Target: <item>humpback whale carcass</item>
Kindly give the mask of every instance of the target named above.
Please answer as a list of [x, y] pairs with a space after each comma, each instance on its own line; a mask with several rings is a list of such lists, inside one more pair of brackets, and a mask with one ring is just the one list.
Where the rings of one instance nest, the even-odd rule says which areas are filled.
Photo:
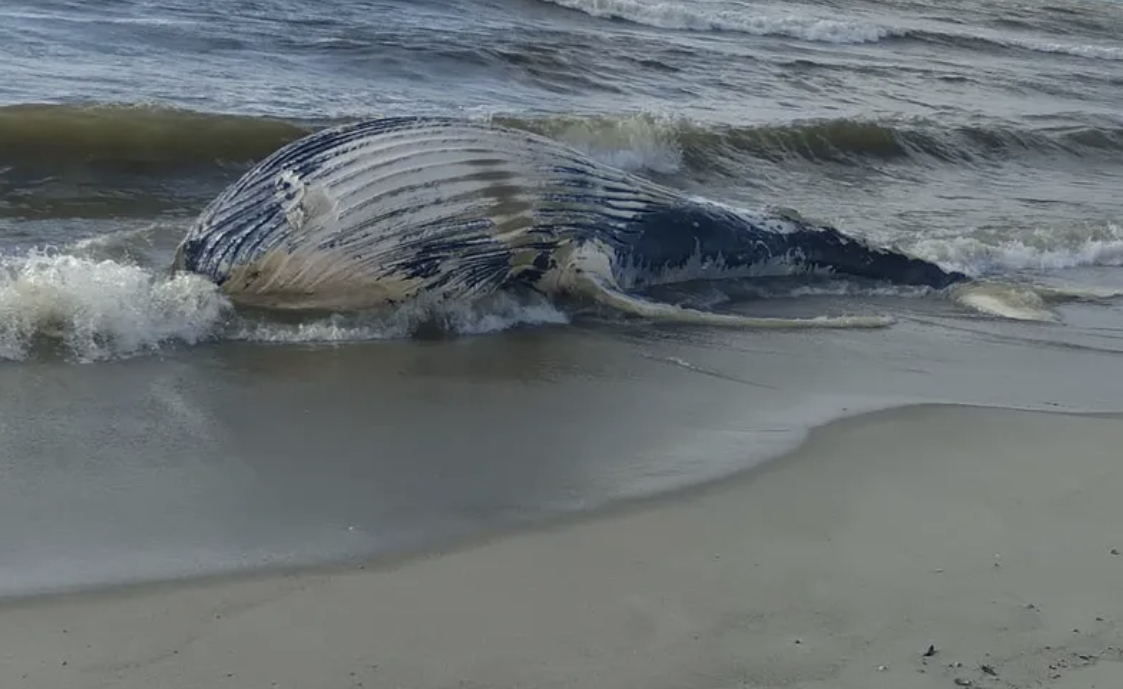
[[[897, 251], [872, 246], [830, 227], [814, 226], [791, 213], [741, 211], [698, 199], [602, 164], [552, 139], [487, 123], [436, 117], [396, 117], [358, 122], [319, 131], [286, 145], [252, 167], [205, 208], [177, 248], [174, 269], [197, 273], [215, 282], [234, 303], [270, 308], [352, 310], [397, 304], [414, 299], [470, 299], [513, 287], [530, 288], [550, 296], [588, 297], [631, 313], [688, 320], [765, 325], [792, 321], [724, 315], [685, 309], [636, 297], [635, 290], [676, 282], [818, 272], [941, 289], [967, 277]], [[810, 319], [820, 324], [879, 325], [880, 319]]]

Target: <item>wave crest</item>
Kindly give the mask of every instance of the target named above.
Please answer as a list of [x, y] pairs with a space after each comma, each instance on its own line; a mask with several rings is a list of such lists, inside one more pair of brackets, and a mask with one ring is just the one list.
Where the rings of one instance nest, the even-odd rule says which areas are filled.
[[600, 18], [617, 19], [658, 28], [699, 31], [727, 31], [762, 36], [782, 36], [816, 42], [847, 44], [875, 42], [899, 33], [892, 29], [875, 24], [796, 16], [771, 17], [767, 16], [747, 16], [737, 12], [708, 10], [679, 2], [642, 2], [638, 0], [544, 0], [552, 4]]
[[45, 104], [23, 104], [0, 107], [0, 167], [50, 169], [76, 163], [117, 172], [149, 173], [203, 166], [249, 164], [267, 155], [280, 146], [308, 133], [310, 129], [294, 123], [269, 118], [205, 113], [172, 108], [106, 104], [85, 106]]
[[955, 268], [976, 277], [1013, 272], [1031, 271], [1040, 273], [1089, 266], [1123, 266], [1123, 227], [1112, 223], [1099, 226], [1090, 225], [1061, 232], [1044, 230], [1019, 230], [1016, 235], [991, 237], [966, 235], [942, 238], [922, 239], [912, 244], [908, 249], [918, 257]]
[[975, 31], [960, 32], [890, 26], [873, 22], [793, 15], [778, 16], [746, 14], [742, 11], [710, 10], [685, 0], [650, 1], [638, 0], [542, 0], [548, 3], [599, 18], [620, 20], [661, 29], [693, 31], [725, 31], [760, 36], [786, 37], [811, 42], [838, 44], [854, 44], [873, 43], [885, 40], [915, 40], [980, 49], [1016, 49], [1090, 59], [1117, 61], [1123, 59], [1123, 46], [1097, 44], [1074, 44]]
[[[766, 159], [803, 158], [811, 160], [840, 160], [853, 157], [888, 159], [922, 155], [955, 162], [978, 156], [1016, 155], [1026, 152], [1068, 153], [1079, 156], [1100, 151], [1123, 152], [1123, 127], [1075, 127], [1067, 129], [1021, 129], [998, 125], [953, 126], [922, 119], [881, 119], [841, 118], [741, 125], [702, 122], [647, 114], [611, 116], [550, 115], [535, 118], [494, 114], [484, 116], [496, 123], [540, 133], [601, 154], [613, 154], [606, 161], [624, 167], [672, 171], [684, 160], [692, 167], [703, 167], [716, 155], [738, 153]], [[45, 169], [55, 176], [81, 168], [160, 175], [172, 175], [254, 164], [287, 143], [338, 121], [293, 122], [261, 117], [121, 106], [20, 106], [0, 107], [0, 179], [19, 189], [21, 168]], [[99, 182], [96, 174], [81, 177], [84, 190]], [[120, 189], [121, 179], [105, 178]], [[27, 183], [42, 184], [37, 177]]]
[[1064, 129], [1019, 129], [1001, 126], [967, 126], [951, 127], [922, 119], [870, 120], [844, 118], [755, 125], [722, 125], [646, 115], [618, 117], [589, 117], [559, 116], [538, 118], [492, 117], [499, 124], [524, 129], [564, 141], [608, 163], [631, 169], [645, 169], [661, 172], [674, 172], [681, 165], [697, 170], [723, 169], [723, 163], [746, 156], [775, 162], [798, 159], [814, 162], [853, 163], [862, 160], [893, 160], [926, 159], [956, 164], [984, 159], [999, 159], [1038, 154], [1081, 156], [1123, 152], [1123, 128], [1076, 127]]
[[1090, 44], [1070, 44], [1037, 40], [1015, 39], [1008, 39], [1006, 43], [1030, 51], [1112, 61], [1123, 61], [1123, 46], [1113, 46]]

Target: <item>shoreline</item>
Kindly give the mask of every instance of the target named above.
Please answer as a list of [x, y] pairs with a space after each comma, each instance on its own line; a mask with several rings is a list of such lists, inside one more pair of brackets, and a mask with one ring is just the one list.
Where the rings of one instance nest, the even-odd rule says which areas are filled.
[[938, 402], [918, 402], [850, 411], [809, 428], [791, 447], [756, 463], [716, 477], [646, 493], [615, 498], [588, 508], [555, 512], [514, 524], [436, 540], [420, 545], [366, 556], [304, 564], [288, 564], [238, 567], [212, 573], [91, 585], [0, 596], [0, 609], [65, 599], [79, 599], [91, 596], [109, 597], [238, 583], [247, 580], [269, 580], [308, 576], [330, 576], [355, 571], [391, 571], [417, 560], [454, 555], [522, 535], [545, 534], [555, 531], [704, 497], [712, 493], [736, 489], [740, 482], [751, 482], [778, 464], [791, 461], [820, 435], [855, 423], [876, 422], [880, 416], [948, 409], [961, 411], [1008, 412], [1084, 418], [1123, 420], [1123, 411], [1075, 411], [1067, 409], [1052, 410]]
[[[208, 573], [86, 585], [4, 595], [0, 595], [0, 608], [64, 599], [73, 599], [91, 596], [114, 596], [145, 592], [156, 593], [165, 590], [256, 580], [339, 574], [354, 570], [374, 571], [397, 568], [416, 560], [455, 554], [524, 534], [542, 533], [673, 503], [733, 487], [738, 481], [751, 481], [756, 474], [795, 455], [819, 433], [853, 421], [915, 408], [1010, 409], [956, 403], [922, 402], [918, 403], [892, 403], [888, 406], [844, 408], [839, 414], [796, 433], [802, 435], [786, 448], [754, 463], [717, 476], [666, 488], [613, 498], [587, 508], [562, 510], [527, 519], [519, 523], [431, 541], [424, 544], [363, 556], [310, 563], [236, 567]], [[1058, 411], [1044, 412], [1078, 416], [1115, 415], [1115, 412], [1088, 412]]]
[[[358, 563], [248, 571], [0, 600], [0, 682], [5, 686], [212, 686], [226, 676], [249, 678], [244, 686], [443, 686], [457, 678], [471, 686], [661, 686], [651, 667], [683, 675], [672, 686], [951, 686], [955, 678], [981, 686], [1026, 686], [1043, 672], [1050, 687], [1103, 675], [1105, 683], [1123, 681], [1123, 601], [1108, 594], [1123, 577], [1123, 543], [1111, 526], [1123, 518], [1123, 504], [1110, 499], [1123, 485], [1121, 415], [923, 404], [847, 416], [811, 430], [794, 451], [721, 479]], [[381, 660], [341, 671], [367, 647]], [[726, 684], [698, 681], [698, 674], [724, 677]], [[308, 635], [332, 637], [322, 649]], [[293, 672], [305, 681], [281, 681]]]
[[[782, 449], [752, 463], [712, 477], [612, 498], [585, 508], [557, 510], [513, 524], [445, 538], [372, 555], [308, 563], [235, 567], [208, 573], [66, 587], [0, 596], [0, 608], [63, 599], [77, 599], [89, 596], [116, 596], [200, 586], [208, 586], [254, 580], [340, 574], [354, 570], [375, 571], [400, 567], [416, 560], [455, 554], [524, 534], [543, 533], [652, 508], [722, 490], [740, 481], [751, 481], [757, 473], [796, 454], [818, 433], [842, 424], [872, 416], [914, 408], [956, 407], [970, 409], [977, 405], [934, 402], [909, 403], [896, 401], [877, 405], [854, 404], [843, 408], [824, 421], [814, 422], [804, 430], [793, 430], [796, 437]], [[1115, 412], [1045, 412], [1082, 416]], [[981, 410], [994, 407], [978, 406]]]

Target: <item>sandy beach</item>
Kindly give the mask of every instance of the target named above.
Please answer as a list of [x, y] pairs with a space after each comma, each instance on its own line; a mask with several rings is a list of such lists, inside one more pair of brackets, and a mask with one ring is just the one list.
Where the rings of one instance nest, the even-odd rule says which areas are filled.
[[15, 688], [486, 687], [709, 688], [742, 687], [1117, 687], [1123, 685], [1123, 461], [1123, 425], [1118, 418], [925, 405], [853, 418], [817, 430], [797, 452], [719, 484], [421, 556], [344, 568], [141, 586], [106, 592], [11, 600], [0, 607], [0, 687]]

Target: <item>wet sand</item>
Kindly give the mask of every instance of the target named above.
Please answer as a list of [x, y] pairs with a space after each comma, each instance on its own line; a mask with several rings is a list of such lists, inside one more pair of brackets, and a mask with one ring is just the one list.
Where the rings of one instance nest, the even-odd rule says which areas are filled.
[[1123, 522], [1123, 424], [1117, 416], [1083, 416], [945, 406], [920, 406], [851, 418], [817, 430], [797, 452], [725, 482], [439, 552], [351, 567], [139, 586], [105, 592], [11, 600], [0, 607], [0, 687], [302, 687], [910, 687], [1106, 687], [1123, 685], [1123, 539], [1117, 526]]

